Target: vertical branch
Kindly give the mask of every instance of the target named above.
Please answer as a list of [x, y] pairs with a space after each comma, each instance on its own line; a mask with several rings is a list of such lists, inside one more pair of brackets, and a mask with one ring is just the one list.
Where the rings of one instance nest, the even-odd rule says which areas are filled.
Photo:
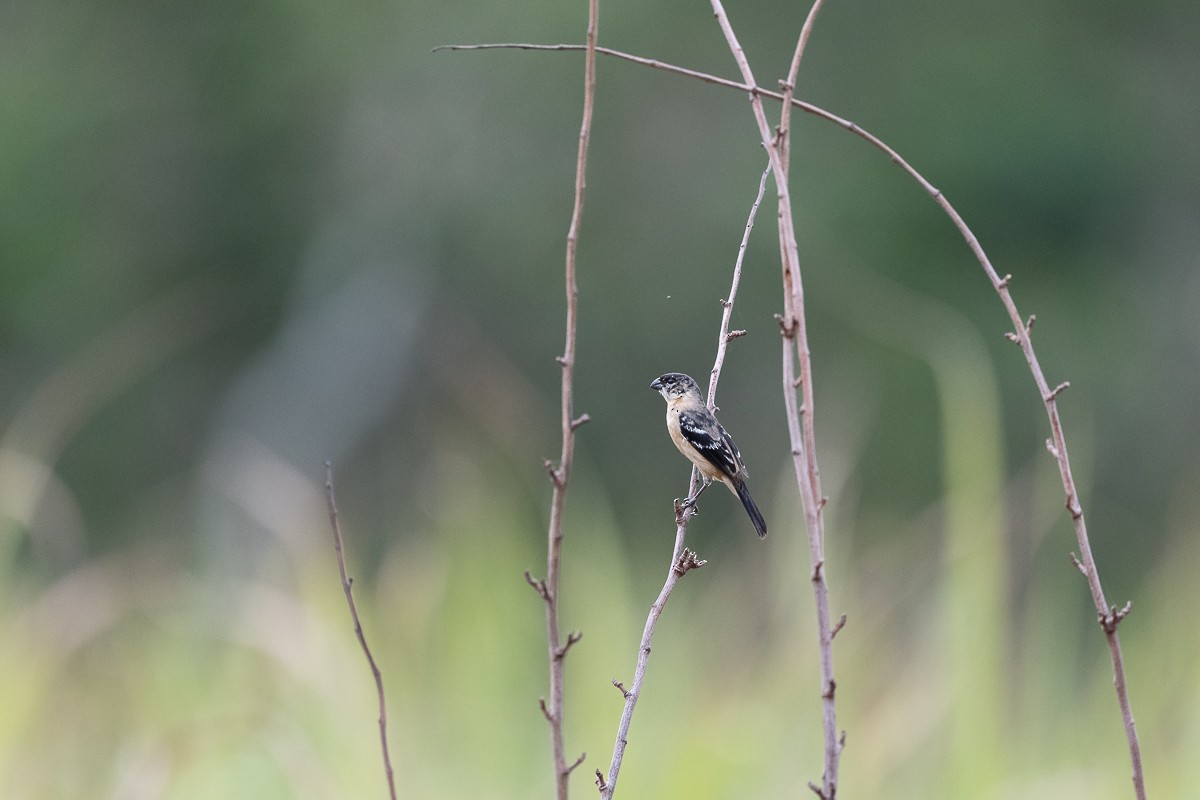
[[[706, 562], [685, 546], [688, 521], [695, 512], [694, 507], [685, 508], [676, 500], [676, 535], [670, 568], [662, 589], [650, 609], [639, 646], [633, 681], [629, 689], [615, 679], [613, 683], [623, 694], [625, 701], [614, 747], [614, 751], [607, 777], [597, 768], [596, 781], [602, 800], [611, 800], [623, 761], [630, 724], [643, 684], [655, 627], [678, 580], [690, 570], [704, 566]], [[729, 327], [734, 301], [738, 290], [746, 247], [764, 194], [768, 171], [764, 171], [750, 211], [735, 263], [728, 297], [722, 300], [723, 311], [719, 330], [717, 350], [710, 376], [708, 403], [710, 408], [715, 407], [716, 390], [730, 339], [744, 335], [745, 331], [730, 331]], [[693, 466], [687, 496], [694, 496], [699, 482], [698, 472]]]
[[383, 762], [391, 800], [397, 800], [393, 769], [390, 759], [387, 732], [387, 722], [384, 686], [381, 672], [368, 645], [358, 614], [352, 591], [352, 579], [348, 577], [344, 557], [344, 543], [334, 493], [331, 462], [325, 461], [325, 489], [327, 509], [333, 533], [339, 573], [344, 593], [359, 644], [364, 653], [372, 672], [376, 687], [379, 715], [378, 721]]
[[573, 416], [573, 375], [576, 347], [577, 309], [576, 253], [585, 197], [587, 156], [594, 107], [598, 0], [590, 0], [586, 41], [584, 100], [576, 163], [574, 201], [566, 245], [565, 268], [566, 329], [563, 355], [556, 358], [561, 370], [561, 418], [562, 446], [558, 465], [546, 464], [553, 486], [548, 536], [547, 571], [545, 580], [535, 582], [526, 572], [526, 578], [545, 601], [549, 673], [549, 700], [541, 700], [541, 709], [550, 726], [553, 766], [557, 800], [567, 800], [570, 773], [584, 760], [584, 754], [569, 765], [565, 760], [563, 734], [564, 690], [564, 659], [569, 648], [582, 637], [580, 633], [569, 633], [565, 642], [561, 640], [558, 616], [559, 577], [563, 534], [563, 513], [573, 456], [575, 430], [588, 419], [587, 415]]
[[781, 83], [783, 102], [777, 136], [780, 148], [781, 158], [785, 172], [789, 169], [790, 149], [790, 115], [800, 63], [817, 16], [823, 4], [823, 0], [815, 0], [802, 26], [787, 76]]
[[748, 243], [763, 196], [770, 169], [769, 164], [761, 176], [757, 193], [749, 214], [734, 266], [730, 290], [727, 298], [722, 300], [723, 311], [718, 339], [717, 352], [710, 375], [710, 381], [708, 389], [707, 404], [710, 409], [716, 409], [716, 391], [728, 344], [733, 339], [745, 334], [745, 331], [729, 331], [733, 307], [740, 282], [742, 267]]
[[[788, 125], [791, 102], [785, 102], [779, 128], [772, 132], [758, 90], [750, 91], [750, 102], [775, 179], [778, 203], [778, 222], [784, 295], [784, 312], [780, 320], [782, 336], [782, 381], [794, 469], [804, 508], [819, 636], [824, 755], [822, 786], [809, 785], [822, 800], [832, 800], [836, 795], [839, 761], [844, 739], [837, 733], [832, 639], [845, 620], [832, 624], [825, 571], [823, 511], [826, 500], [822, 494], [816, 453], [811, 358], [808, 344], [803, 290], [788, 181]], [[711, 0], [714, 13], [747, 87], [757, 87], [756, 80], [720, 0]], [[810, 10], [799, 37], [788, 77], [784, 83], [784, 96], [790, 101], [799, 64], [821, 2], [817, 0]], [[797, 407], [795, 393], [799, 387], [802, 403]], [[794, 371], [798, 362], [799, 376]]]

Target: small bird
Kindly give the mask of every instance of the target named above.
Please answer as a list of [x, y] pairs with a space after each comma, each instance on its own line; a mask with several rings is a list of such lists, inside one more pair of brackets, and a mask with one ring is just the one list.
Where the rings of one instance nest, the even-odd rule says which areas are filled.
[[759, 537], [766, 537], [767, 531], [765, 520], [753, 500], [746, 485], [747, 470], [739, 452], [732, 439], [706, 404], [694, 379], [683, 373], [666, 373], [653, 381], [649, 386], [661, 394], [667, 404], [666, 423], [672, 440], [681, 453], [697, 467], [703, 479], [703, 485], [683, 503], [684, 508], [694, 506], [700, 495], [714, 479], [721, 481], [741, 500]]

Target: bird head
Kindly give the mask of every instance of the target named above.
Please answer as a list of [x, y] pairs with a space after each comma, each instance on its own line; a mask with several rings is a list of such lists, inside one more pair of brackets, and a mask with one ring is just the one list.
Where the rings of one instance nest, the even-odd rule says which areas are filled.
[[681, 397], [691, 391], [699, 392], [699, 385], [689, 376], [682, 373], [667, 373], [654, 380], [649, 387], [656, 390], [669, 402], [674, 398]]

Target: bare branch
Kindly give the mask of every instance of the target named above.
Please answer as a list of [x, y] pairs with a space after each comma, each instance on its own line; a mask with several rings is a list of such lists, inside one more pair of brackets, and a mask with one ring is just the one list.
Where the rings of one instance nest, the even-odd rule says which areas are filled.
[[748, 246], [748, 242], [764, 195], [769, 172], [769, 166], [761, 175], [757, 192], [748, 215], [734, 264], [730, 290], [726, 298], [722, 299], [721, 304], [723, 309], [718, 340], [718, 345], [713, 367], [710, 374], [707, 403], [710, 408], [716, 408], [716, 390], [726, 354], [728, 342], [733, 338], [744, 335], [744, 331], [729, 331], [733, 308], [739, 286], [745, 254]]
[[[824, 560], [823, 496], [816, 454], [812, 368], [807, 333], [803, 288], [788, 179], [789, 141], [789, 119], [796, 76], [821, 0], [815, 0], [802, 27], [782, 96], [783, 108], [779, 125], [773, 129], [768, 123], [760, 92], [750, 91], [749, 99], [774, 178], [778, 208], [778, 230], [785, 310], [781, 318], [782, 380], [794, 471], [804, 508], [818, 626], [822, 696], [822, 723], [825, 745], [821, 796], [832, 798], [836, 793], [840, 752], [837, 742], [836, 710], [833, 692], [832, 628], [829, 616], [828, 587], [823, 568]], [[710, 0], [713, 11], [746, 86], [758, 88], [757, 81], [720, 0]], [[798, 405], [795, 389], [798, 385], [801, 397]]]
[[[791, 141], [790, 122], [793, 98], [800, 62], [823, 0], [814, 0], [804, 21], [784, 86], [779, 125], [771, 131], [761, 97], [751, 91], [750, 104], [774, 178], [778, 210], [779, 251], [784, 287], [784, 317], [782, 321], [782, 379], [788, 434], [791, 440], [796, 481], [804, 506], [804, 518], [812, 570], [812, 589], [816, 602], [818, 643], [820, 650], [822, 693], [822, 728], [824, 736], [824, 761], [821, 796], [832, 800], [838, 789], [838, 769], [841, 753], [834, 700], [833, 643], [834, 631], [829, 622], [829, 591], [824, 570], [824, 495], [821, 491], [821, 470], [817, 466], [812, 367], [804, 305], [804, 289], [787, 175]], [[757, 86], [756, 79], [720, 0], [710, 0], [716, 19], [746, 85]], [[797, 408], [796, 386], [801, 393]]]
[[563, 354], [555, 359], [561, 367], [561, 424], [562, 446], [557, 469], [547, 460], [545, 465], [553, 484], [547, 547], [547, 571], [545, 580], [536, 583], [525, 577], [539, 592], [545, 601], [549, 674], [549, 700], [541, 703], [550, 727], [553, 765], [557, 800], [567, 800], [569, 789], [569, 775], [582, 760], [570, 765], [566, 762], [563, 731], [564, 685], [564, 662], [567, 651], [582, 638], [580, 633], [569, 633], [564, 644], [561, 640], [558, 615], [559, 580], [563, 533], [563, 513], [572, 464], [576, 430], [591, 418], [586, 414], [575, 416], [573, 405], [573, 375], [575, 363], [578, 292], [576, 276], [576, 254], [585, 196], [587, 156], [594, 108], [596, 45], [598, 22], [598, 0], [589, 0], [585, 63], [583, 107], [575, 169], [574, 203], [566, 241], [565, 276], [566, 321]]
[[396, 800], [394, 772], [390, 759], [387, 731], [386, 699], [382, 675], [368, 644], [361, 624], [352, 590], [352, 579], [348, 577], [344, 557], [344, 543], [335, 498], [331, 462], [325, 461], [325, 492], [327, 509], [333, 534], [339, 572], [344, 593], [358, 641], [370, 667], [376, 687], [379, 715], [378, 722], [383, 763], [388, 785], [390, 799]]
[[[627, 744], [628, 731], [641, 690], [651, 649], [653, 634], [659, 618], [678, 580], [690, 570], [703, 566], [706, 562], [685, 546], [687, 527], [690, 518], [696, 514], [695, 504], [686, 506], [677, 498], [674, 502], [676, 535], [670, 568], [663, 586], [648, 615], [640, 642], [632, 685], [628, 690], [619, 682], [614, 679], [613, 683], [623, 694], [625, 701], [607, 778], [597, 769], [597, 784], [602, 800], [612, 800]], [[729, 325], [740, 279], [745, 250], [764, 193], [768, 173], [764, 172], [751, 208], [734, 267], [730, 291], [727, 298], [722, 301], [723, 312], [718, 335], [717, 351], [710, 377], [708, 404], [710, 408], [715, 407], [715, 396], [729, 338]], [[693, 467], [690, 478], [688, 497], [695, 498], [699, 483], [699, 472]]]

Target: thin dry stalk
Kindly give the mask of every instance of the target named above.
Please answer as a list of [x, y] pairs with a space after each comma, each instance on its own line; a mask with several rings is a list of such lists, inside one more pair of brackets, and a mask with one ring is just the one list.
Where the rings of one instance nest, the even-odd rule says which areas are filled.
[[[677, 498], [675, 507], [676, 515], [676, 534], [670, 567], [665, 582], [648, 615], [639, 646], [633, 681], [629, 689], [614, 679], [613, 683], [623, 694], [625, 701], [619, 725], [612, 759], [607, 776], [597, 769], [596, 782], [602, 800], [611, 800], [623, 761], [630, 724], [643, 685], [655, 627], [679, 579], [690, 570], [703, 566], [706, 562], [685, 546], [688, 521], [695, 513], [695, 507], [683, 508]], [[711, 372], [707, 403], [710, 408], [715, 408], [716, 389], [730, 340], [744, 335], [745, 331], [730, 332], [729, 325], [741, 275], [745, 252], [764, 193], [768, 172], [764, 170], [755, 199], [750, 211], [735, 263], [728, 297], [721, 301], [723, 309], [718, 338], [717, 352]], [[699, 485], [699, 472], [692, 468], [687, 497], [693, 496]]]
[[391, 800], [396, 800], [394, 773], [389, 754], [385, 692], [381, 671], [378, 666], [369, 647], [361, 624], [352, 590], [353, 579], [347, 576], [344, 554], [344, 542], [335, 500], [331, 462], [325, 461], [325, 489], [327, 509], [333, 533], [339, 573], [344, 593], [354, 627], [355, 633], [372, 672], [376, 687], [379, 715], [378, 722], [383, 763]]
[[576, 255], [585, 197], [587, 156], [594, 108], [595, 89], [596, 41], [598, 26], [598, 0], [589, 0], [583, 110], [576, 161], [574, 203], [567, 237], [565, 263], [566, 328], [563, 354], [557, 358], [561, 371], [561, 420], [562, 446], [558, 465], [545, 464], [553, 486], [548, 536], [546, 579], [536, 581], [526, 572], [526, 580], [537, 590], [545, 605], [549, 675], [549, 699], [541, 698], [540, 706], [550, 728], [556, 800], [566, 800], [569, 792], [569, 776], [583, 761], [586, 754], [581, 754], [574, 762], [566, 763], [563, 730], [564, 698], [564, 663], [567, 652], [582, 637], [581, 633], [569, 633], [564, 643], [560, 634], [558, 614], [560, 567], [563, 536], [563, 513], [573, 458], [575, 429], [589, 420], [587, 415], [574, 416], [573, 377], [576, 347], [578, 292], [576, 277]]
[[[782, 384], [794, 469], [804, 508], [818, 631], [824, 749], [822, 785], [808, 784], [822, 800], [832, 800], [836, 795], [839, 761], [844, 739], [837, 730], [832, 643], [835, 631], [830, 612], [825, 567], [823, 513], [826, 500], [822, 492], [816, 452], [811, 354], [808, 343], [803, 289], [787, 173], [790, 102], [785, 102], [779, 129], [771, 130], [760, 95], [750, 92], [751, 106], [774, 174], [778, 204], [778, 224], [784, 291], [784, 313], [780, 321], [782, 336]], [[720, 0], [711, 0], [712, 9], [746, 85], [757, 86], [753, 73]], [[784, 89], [784, 99], [791, 98], [801, 58], [821, 2], [812, 6], [801, 32]], [[796, 389], [800, 389], [802, 403], [797, 408]], [[799, 377], [794, 372], [798, 361]]]

